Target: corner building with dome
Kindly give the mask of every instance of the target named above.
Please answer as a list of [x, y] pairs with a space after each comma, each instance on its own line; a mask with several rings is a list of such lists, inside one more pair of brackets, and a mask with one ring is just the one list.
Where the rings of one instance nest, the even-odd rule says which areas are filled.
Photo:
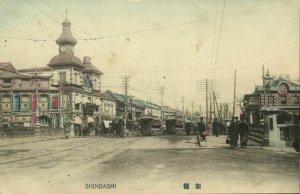
[[[81, 135], [77, 133], [84, 123], [92, 124], [98, 118], [110, 120], [116, 115], [116, 101], [108, 95], [101, 94], [101, 77], [103, 74], [91, 61], [91, 57], [85, 56], [82, 60], [74, 55], [74, 48], [77, 42], [71, 32], [71, 23], [67, 18], [62, 22], [63, 29], [61, 34], [56, 41], [59, 49], [59, 54], [51, 58], [47, 66], [43, 67], [22, 69], [17, 71], [21, 75], [37, 79], [36, 86], [32, 92], [28, 92], [29, 99], [31, 106], [37, 105], [38, 108], [29, 110], [26, 114], [31, 116], [27, 120], [27, 125], [33, 126], [37, 124], [47, 127], [56, 128], [71, 128], [71, 136]], [[20, 115], [22, 108], [19, 112], [12, 111], [7, 113], [10, 121], [15, 119], [16, 115]], [[48, 87], [42, 90], [40, 80], [47, 80]], [[35, 91], [38, 95], [38, 98], [33, 98], [34, 94], [31, 93]], [[22, 103], [22, 96], [24, 92], [20, 96], [20, 106]], [[12, 99], [10, 106], [14, 106]]]

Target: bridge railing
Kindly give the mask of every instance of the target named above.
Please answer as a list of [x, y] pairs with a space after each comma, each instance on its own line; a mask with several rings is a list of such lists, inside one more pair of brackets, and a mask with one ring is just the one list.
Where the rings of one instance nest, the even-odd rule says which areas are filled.
[[264, 127], [265, 126], [261, 125], [250, 124], [249, 127], [249, 132], [248, 136], [249, 140], [250, 140], [260, 145], [263, 145], [264, 143]]

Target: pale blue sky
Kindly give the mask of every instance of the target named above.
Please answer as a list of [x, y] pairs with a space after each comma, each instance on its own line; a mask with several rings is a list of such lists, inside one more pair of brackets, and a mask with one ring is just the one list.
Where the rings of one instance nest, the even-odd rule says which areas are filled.
[[[177, 104], [181, 108], [181, 96], [185, 96], [185, 106], [190, 108], [192, 101], [197, 107], [201, 104], [204, 108], [205, 94], [196, 91], [196, 80], [209, 79], [215, 79], [220, 96], [219, 102], [231, 102], [233, 94], [233, 79], [234, 69], [237, 69], [237, 93], [238, 97], [253, 91], [255, 84], [261, 84], [260, 78], [263, 64], [270, 69], [270, 74], [290, 74], [294, 80], [299, 78], [299, 1], [278, 0], [268, 1], [226, 0], [217, 60], [216, 56], [224, 1], [188, 0], [159, 1], [149, 0], [134, 1], [120, 0], [107, 1], [103, 0], [69, 0], [65, 1], [53, 0], [0, 0], [0, 61], [11, 61], [16, 68], [21, 68], [39, 66], [45, 66], [53, 56], [58, 54], [58, 47], [54, 41], [39, 42], [11, 39], [7, 37], [37, 39], [56, 40], [60, 35], [62, 28], [61, 23], [65, 16], [65, 9], [68, 9], [68, 17], [72, 23], [71, 29], [78, 42], [75, 48], [75, 55], [80, 58], [89, 55], [93, 57], [92, 61], [104, 74], [102, 78], [103, 89], [110, 89], [117, 92], [122, 92], [120, 76], [127, 74], [132, 76], [130, 82], [131, 87], [130, 91], [131, 95], [145, 100], [151, 97], [152, 101], [159, 103], [159, 95], [155, 88], [164, 85], [167, 89], [165, 93], [165, 103], [173, 107]], [[85, 41], [81, 39], [106, 36], [101, 40]], [[110, 36], [116, 34], [125, 34], [120, 36]], [[138, 33], [126, 33], [139, 31]]]

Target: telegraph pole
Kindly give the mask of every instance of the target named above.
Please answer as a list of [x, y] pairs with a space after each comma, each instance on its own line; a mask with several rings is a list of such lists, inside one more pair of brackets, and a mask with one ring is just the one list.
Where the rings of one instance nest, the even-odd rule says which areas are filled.
[[184, 99], [185, 101], [184, 96], [181, 97], [181, 98], [183, 106], [183, 117], [185, 115], [184, 108]]
[[129, 81], [130, 77], [126, 75], [122, 77], [123, 86], [124, 90], [124, 106], [125, 120], [124, 118], [125, 122], [125, 127], [127, 127], [128, 111], [128, 93]]
[[35, 124], [37, 124], [35, 125], [39, 124], [39, 93], [37, 84], [37, 80], [39, 76], [38, 75], [43, 73], [37, 73], [36, 69], [35, 67], [35, 71], [36, 72], [32, 73], [32, 78], [34, 78], [35, 88], [36, 104], [36, 108], [35, 112], [36, 120], [37, 120]]
[[206, 120], [206, 125], [208, 124], [209, 114], [209, 96], [208, 96], [211, 91], [215, 90], [215, 81], [213, 80], [208, 80], [207, 78], [204, 80], [197, 80], [197, 90], [200, 91], [205, 91], [206, 95], [206, 117], [205, 122]]
[[235, 69], [234, 76], [234, 91], [233, 104], [233, 118], [235, 115], [235, 105], [236, 91], [236, 71]]
[[161, 96], [161, 107], [160, 105], [161, 111], [161, 120], [163, 120], [163, 96], [166, 88], [162, 86], [158, 88], [159, 92]]
[[194, 103], [193, 101], [191, 105], [192, 109], [192, 116], [191, 120], [193, 121], [193, 111]]

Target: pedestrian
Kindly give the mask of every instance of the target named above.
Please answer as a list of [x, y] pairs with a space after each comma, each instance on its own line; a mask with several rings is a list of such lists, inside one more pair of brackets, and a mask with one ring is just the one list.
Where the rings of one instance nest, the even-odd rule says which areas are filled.
[[230, 143], [230, 145], [232, 149], [236, 147], [237, 147], [238, 138], [239, 134], [239, 127], [238, 120], [237, 118], [239, 117], [234, 117], [231, 122], [231, 123], [228, 128], [228, 135]]
[[219, 126], [220, 128], [219, 123], [217, 119], [218, 118], [215, 118], [212, 124], [213, 132], [213, 133], [217, 138], [219, 135]]
[[242, 148], [246, 148], [248, 142], [249, 126], [245, 119], [243, 117], [242, 120], [239, 124], [240, 139], [240, 143]]
[[205, 141], [206, 143], [206, 136], [202, 133], [206, 130], [206, 126], [203, 120], [205, 118], [201, 117], [200, 120], [200, 122], [198, 122], [198, 134], [200, 135], [201, 139]]

